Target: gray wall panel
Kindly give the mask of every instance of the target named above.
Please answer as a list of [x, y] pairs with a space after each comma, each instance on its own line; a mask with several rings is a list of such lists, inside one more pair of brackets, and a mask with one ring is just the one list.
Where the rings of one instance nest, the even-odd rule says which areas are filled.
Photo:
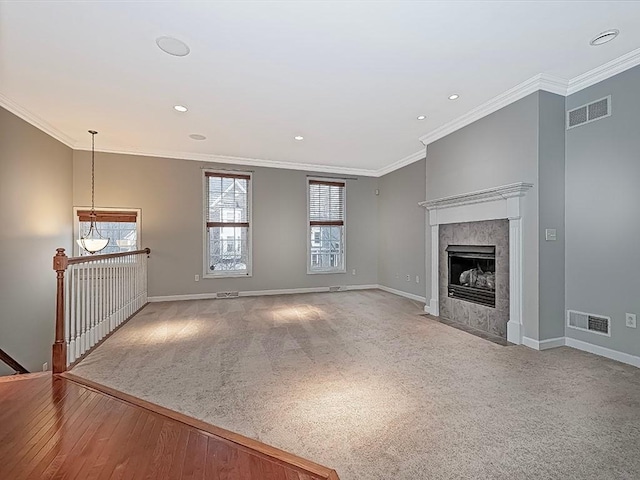
[[[376, 178], [360, 177], [356, 180], [347, 180], [346, 203], [347, 274], [306, 274], [306, 176], [312, 172], [266, 168], [218, 165], [220, 169], [253, 170], [253, 277], [194, 280], [195, 274], [203, 274], [203, 220], [202, 163], [164, 158], [99, 153], [96, 157], [96, 204], [111, 207], [133, 207], [142, 209], [142, 244], [153, 251], [149, 264], [149, 295], [154, 296], [211, 293], [222, 291], [249, 291], [345, 285], [377, 284], [378, 236], [377, 198], [374, 194], [379, 182]], [[76, 151], [74, 155], [74, 205], [79, 206], [90, 204], [89, 176], [90, 152]]]
[[[539, 99], [539, 249], [540, 340], [555, 338], [564, 336], [564, 318], [565, 304], [564, 291], [565, 275], [564, 271], [565, 257], [565, 237], [564, 233], [565, 217], [565, 130], [564, 126], [565, 110], [565, 98], [548, 92], [539, 92]], [[556, 229], [557, 241], [545, 241], [545, 229]]]
[[[417, 204], [425, 199], [426, 179], [425, 170], [427, 162], [423, 159], [383, 176], [379, 180], [379, 245], [378, 268], [378, 284], [423, 297], [425, 296], [426, 275], [425, 268], [425, 209]], [[416, 283], [416, 275], [420, 277], [420, 283]], [[405, 280], [408, 274], [411, 280]]]
[[[43, 132], [4, 109], [0, 108], [0, 207], [0, 262], [2, 266], [0, 296], [0, 347], [31, 371], [40, 371], [44, 362], [51, 364], [51, 347], [54, 340], [56, 276], [52, 268], [52, 258], [57, 247], [70, 249], [72, 236], [72, 150]], [[14, 373], [0, 362], [0, 375]]]
[[634, 355], [640, 355], [640, 330], [627, 328], [625, 324], [625, 312], [640, 314], [640, 193], [640, 67], [629, 70], [568, 97], [566, 108], [570, 109], [612, 94], [612, 116], [566, 131], [566, 308], [612, 316], [612, 330], [610, 338], [566, 328], [567, 336]]

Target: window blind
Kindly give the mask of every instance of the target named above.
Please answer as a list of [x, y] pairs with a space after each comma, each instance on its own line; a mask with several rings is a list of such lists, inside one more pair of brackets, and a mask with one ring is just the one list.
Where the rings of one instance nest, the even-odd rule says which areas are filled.
[[[95, 210], [96, 217], [95, 222], [133, 223], [136, 223], [137, 219], [137, 211], [107, 211]], [[91, 210], [78, 210], [77, 215], [80, 222], [91, 222], [91, 216], [90, 218]]]
[[309, 180], [309, 218], [311, 226], [344, 226], [344, 208], [345, 204], [344, 200], [345, 182], [322, 180]]

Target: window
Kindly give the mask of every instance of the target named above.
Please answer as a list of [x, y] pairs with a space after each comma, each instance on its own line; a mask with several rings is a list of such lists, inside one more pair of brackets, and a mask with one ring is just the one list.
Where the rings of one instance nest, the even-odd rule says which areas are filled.
[[251, 276], [251, 193], [250, 188], [251, 174], [246, 172], [225, 172], [205, 171], [205, 268], [204, 277]]
[[332, 179], [308, 178], [308, 273], [342, 273], [346, 272], [345, 251], [345, 182]]
[[[139, 239], [139, 226], [140, 210], [133, 210], [101, 209], [103, 210], [96, 210], [96, 226], [100, 234], [104, 237], [110, 239], [106, 248], [98, 252], [100, 254], [117, 253], [136, 250], [140, 248]], [[75, 208], [77, 221], [76, 228], [76, 238], [78, 239], [89, 230], [90, 222], [90, 208]], [[80, 256], [90, 255], [88, 252], [76, 245], [74, 247]]]

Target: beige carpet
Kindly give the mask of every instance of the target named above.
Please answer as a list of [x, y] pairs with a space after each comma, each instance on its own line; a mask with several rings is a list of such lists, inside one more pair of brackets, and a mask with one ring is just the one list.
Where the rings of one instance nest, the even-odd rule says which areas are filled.
[[540, 353], [522, 346], [499, 346], [420, 315], [421, 305], [385, 292], [366, 291], [151, 304], [74, 369], [73, 373], [271, 444], [336, 469], [342, 480], [381, 479], [640, 479], [640, 369], [565, 347]]

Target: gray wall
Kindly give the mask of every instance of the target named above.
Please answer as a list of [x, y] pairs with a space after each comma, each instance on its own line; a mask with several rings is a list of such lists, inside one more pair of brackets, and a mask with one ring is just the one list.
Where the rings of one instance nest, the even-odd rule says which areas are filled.
[[612, 316], [611, 339], [567, 328], [566, 336], [634, 355], [640, 355], [640, 330], [627, 328], [625, 324], [625, 312], [640, 314], [640, 251], [638, 247], [640, 236], [640, 93], [640, 66], [567, 97], [567, 109], [573, 108], [612, 94], [612, 116], [566, 131], [566, 308]]
[[[0, 107], [0, 206], [0, 259], [2, 284], [0, 290], [0, 347], [31, 371], [40, 371], [44, 362], [50, 362], [55, 323], [55, 273], [52, 269], [52, 258], [57, 247], [70, 248], [72, 236], [72, 150], [4, 109]], [[14, 372], [0, 363], [0, 375]]]
[[[426, 276], [425, 267], [425, 209], [417, 204], [425, 199], [426, 181], [426, 161], [423, 159], [383, 176], [379, 180], [379, 227], [378, 236], [379, 240], [378, 263], [378, 283], [391, 288], [424, 297]], [[416, 276], [419, 276], [420, 283], [416, 283]], [[406, 280], [406, 275], [410, 275], [410, 281]]]
[[[539, 340], [564, 337], [564, 323], [565, 301], [564, 291], [565, 275], [564, 267], [565, 261], [565, 135], [565, 97], [546, 92], [539, 92], [539, 166], [539, 277], [540, 315]], [[557, 241], [545, 241], [545, 229], [556, 229]]]
[[[205, 279], [195, 282], [194, 275], [203, 273], [203, 220], [202, 163], [161, 158], [97, 153], [96, 158], [96, 206], [142, 208], [142, 245], [153, 249], [149, 265], [149, 295], [154, 296], [211, 293], [230, 290], [249, 291], [344, 285], [376, 284], [378, 267], [378, 211], [375, 190], [379, 186], [376, 178], [361, 177], [356, 180], [347, 180], [346, 203], [347, 274], [306, 274], [306, 175], [310, 172], [237, 166], [236, 169], [253, 171], [253, 276], [248, 278]], [[90, 152], [76, 151], [74, 155], [74, 206], [85, 206], [90, 203]], [[235, 168], [231, 165], [217, 165], [225, 169]]]
[[[433, 143], [427, 146], [427, 199], [434, 199], [522, 181], [534, 184], [523, 200], [524, 219], [523, 224], [523, 235], [524, 245], [523, 260], [526, 274], [523, 284], [524, 299], [523, 310], [524, 335], [533, 339], [539, 339], [538, 224], [538, 132], [539, 93], [536, 92]], [[430, 297], [431, 287], [427, 285], [427, 292]], [[427, 249], [430, 250], [430, 237], [427, 242]]]

